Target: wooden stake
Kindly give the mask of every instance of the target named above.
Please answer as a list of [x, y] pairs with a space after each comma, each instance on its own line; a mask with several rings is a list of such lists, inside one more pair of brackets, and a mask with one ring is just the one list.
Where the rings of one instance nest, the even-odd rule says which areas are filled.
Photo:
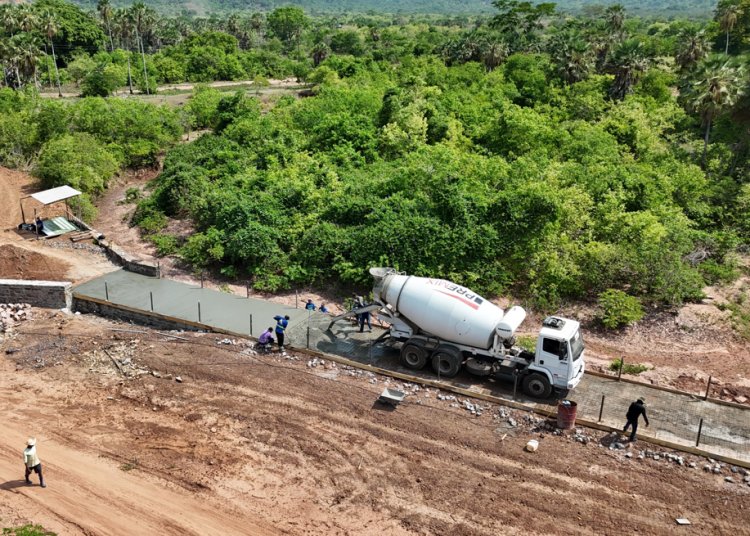
[[706, 390], [704, 397], [704, 400], [707, 400], [710, 391], [712, 380], [712, 376], [709, 376], [709, 377]]
[[703, 422], [703, 418], [701, 418], [699, 423], [699, 427], [697, 435], [696, 440], [695, 446], [698, 447], [700, 442], [702, 431]]
[[624, 367], [624, 357], [621, 357], [621, 361], [618, 373], [618, 377], [617, 381], [619, 382], [621, 377], [622, 371]]
[[597, 423], [602, 421], [603, 410], [605, 401], [605, 395], [602, 395], [601, 400], [599, 415]]

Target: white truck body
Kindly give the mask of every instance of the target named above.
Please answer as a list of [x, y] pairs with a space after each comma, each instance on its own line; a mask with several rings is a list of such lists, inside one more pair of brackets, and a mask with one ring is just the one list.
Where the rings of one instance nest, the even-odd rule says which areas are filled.
[[374, 268], [370, 270], [376, 281], [373, 291], [375, 299], [380, 306], [379, 315], [390, 323], [389, 335], [392, 340], [402, 342], [402, 363], [411, 368], [422, 368], [430, 357], [434, 370], [446, 376], [455, 376], [464, 364], [469, 372], [480, 375], [519, 376], [526, 392], [535, 396], [548, 395], [552, 388], [563, 390], [573, 389], [581, 380], [584, 370], [583, 345], [579, 323], [573, 320], [551, 317], [546, 319], [537, 339], [536, 351], [532, 353], [513, 346], [515, 333], [525, 318], [525, 311], [517, 306], [504, 311], [471, 290], [446, 280], [409, 276], [388, 268]]

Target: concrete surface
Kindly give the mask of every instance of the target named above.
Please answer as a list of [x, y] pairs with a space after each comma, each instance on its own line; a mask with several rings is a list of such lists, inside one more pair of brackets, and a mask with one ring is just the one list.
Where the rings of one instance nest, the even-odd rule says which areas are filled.
[[[382, 343], [374, 345], [374, 341], [384, 330], [374, 324], [372, 332], [360, 333], [352, 321], [343, 320], [327, 330], [331, 317], [265, 301], [233, 295], [163, 279], [150, 278], [120, 270], [78, 286], [73, 293], [105, 300], [105, 280], [108, 288], [110, 302], [150, 311], [149, 291], [153, 293], [154, 312], [194, 322], [198, 321], [198, 302], [201, 303], [201, 323], [220, 329], [257, 336], [266, 328], [274, 325], [273, 315], [288, 314], [291, 319], [286, 338], [292, 346], [342, 356], [362, 363], [436, 380], [428, 365], [422, 372], [400, 367], [398, 349]], [[639, 425], [639, 436], [653, 437], [694, 448], [700, 420], [704, 419], [699, 449], [750, 462], [750, 408], [733, 407], [702, 400], [697, 397], [654, 389], [647, 385], [618, 382], [614, 379], [585, 375], [581, 383], [568, 397], [578, 403], [578, 416], [593, 421], [598, 420], [602, 396], [606, 398], [601, 423], [614, 427], [623, 427], [628, 404], [641, 396], [645, 397], [651, 426]], [[478, 378], [463, 372], [451, 381], [466, 389], [508, 399], [513, 399], [513, 383]], [[518, 388], [516, 400], [543, 410], [555, 410], [556, 400], [541, 401], [523, 396]], [[253, 318], [253, 330], [250, 334], [250, 314]]]

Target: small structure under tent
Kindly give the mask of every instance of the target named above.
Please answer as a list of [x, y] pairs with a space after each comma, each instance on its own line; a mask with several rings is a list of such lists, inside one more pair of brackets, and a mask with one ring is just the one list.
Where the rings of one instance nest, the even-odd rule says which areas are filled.
[[[68, 233], [81, 231], [85, 226], [80, 219], [75, 217], [71, 212], [68, 200], [81, 195], [80, 191], [66, 185], [35, 193], [21, 198], [20, 203], [23, 222], [17, 228], [35, 233], [39, 237], [50, 238]], [[33, 220], [27, 224], [24, 202], [31, 198], [36, 202], [37, 206], [33, 208]], [[42, 218], [42, 211], [47, 212], [47, 207], [63, 202], [65, 209], [63, 215], [53, 215], [55, 211], [50, 211]], [[38, 204], [42, 204], [42, 208], [38, 208]]]

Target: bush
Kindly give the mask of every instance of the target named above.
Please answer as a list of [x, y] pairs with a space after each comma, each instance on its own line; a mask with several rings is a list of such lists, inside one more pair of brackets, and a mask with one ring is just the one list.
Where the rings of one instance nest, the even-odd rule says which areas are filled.
[[622, 291], [614, 289], [609, 289], [599, 294], [598, 303], [601, 310], [600, 314], [600, 318], [604, 326], [610, 329], [631, 324], [638, 321], [644, 317], [644, 310], [639, 299], [628, 295]]
[[2, 536], [56, 536], [56, 533], [47, 530], [40, 525], [34, 525], [28, 524], [23, 526], [11, 528], [2, 528]]
[[192, 125], [197, 128], [213, 128], [216, 124], [218, 120], [217, 110], [222, 97], [222, 93], [216, 89], [203, 85], [198, 85], [194, 90], [192, 95], [186, 107], [192, 117]]
[[118, 88], [124, 86], [127, 82], [127, 74], [122, 66], [111, 64], [101, 64], [86, 75], [82, 83], [82, 96], [97, 96], [106, 97], [110, 95]]
[[177, 252], [178, 248], [178, 239], [176, 236], [165, 234], [155, 234], [147, 236], [147, 240], [151, 242], [156, 248], [158, 256], [164, 256], [171, 255]]
[[622, 366], [622, 372], [625, 374], [637, 375], [641, 373], [649, 370], [648, 366], [641, 364], [636, 363], [632, 364], [625, 363], [623, 366], [622, 362], [623, 362], [622, 358], [619, 358], [612, 361], [609, 366], [609, 370], [614, 372], [618, 372]]
[[87, 133], [75, 133], [65, 135], [49, 141], [43, 146], [34, 172], [42, 181], [44, 186], [49, 188], [65, 185], [69, 185], [86, 193], [97, 194], [102, 192], [111, 178], [119, 169], [119, 163], [103, 144]]

